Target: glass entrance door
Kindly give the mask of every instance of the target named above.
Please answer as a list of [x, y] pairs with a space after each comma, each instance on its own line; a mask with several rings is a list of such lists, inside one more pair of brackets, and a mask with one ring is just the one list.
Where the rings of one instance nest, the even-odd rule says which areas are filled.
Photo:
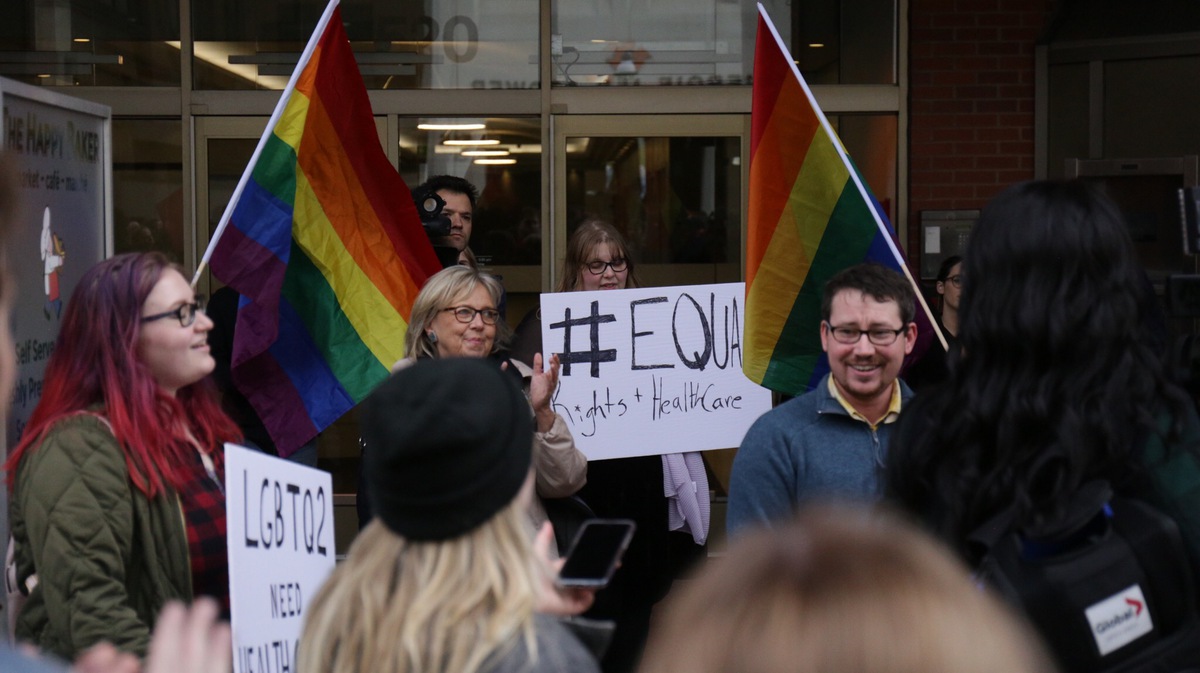
[[552, 263], [543, 267], [545, 287], [555, 285], [569, 236], [585, 219], [598, 218], [609, 222], [626, 236], [645, 285], [674, 285], [739, 281], [742, 276], [745, 167], [744, 127], [750, 121], [743, 115], [682, 116], [675, 115], [643, 115], [635, 116], [589, 116], [555, 117], [554, 126], [554, 214]]

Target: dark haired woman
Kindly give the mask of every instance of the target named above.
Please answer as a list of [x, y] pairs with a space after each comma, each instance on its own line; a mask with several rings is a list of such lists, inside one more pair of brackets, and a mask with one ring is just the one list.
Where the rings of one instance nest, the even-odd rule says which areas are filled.
[[985, 208], [973, 231], [963, 268], [969, 283], [962, 294], [959, 338], [962, 348], [952, 362], [948, 381], [920, 397], [903, 418], [888, 457], [889, 494], [922, 517], [970, 562], [968, 536], [992, 517], [1011, 507], [1013, 527], [1030, 528], [1059, 518], [1084, 483], [1105, 479], [1117, 494], [1139, 497], [1177, 521], [1196, 567], [1200, 561], [1200, 425], [1190, 401], [1169, 379], [1149, 334], [1143, 278], [1117, 207], [1095, 188], [1081, 182], [1027, 182], [1006, 189]]

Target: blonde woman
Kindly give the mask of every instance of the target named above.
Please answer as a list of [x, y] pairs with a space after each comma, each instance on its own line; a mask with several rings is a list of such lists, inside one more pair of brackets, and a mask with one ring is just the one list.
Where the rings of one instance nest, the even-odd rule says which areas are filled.
[[640, 673], [971, 673], [1053, 673], [1054, 668], [1034, 634], [991, 595], [975, 585], [959, 562], [945, 549], [907, 523], [889, 515], [858, 508], [826, 507], [803, 511], [798, 519], [785, 526], [739, 536], [725, 555], [667, 604], [666, 615], [649, 642]]
[[[463, 357], [488, 359], [498, 367], [508, 361], [502, 349], [511, 332], [497, 310], [503, 289], [494, 277], [465, 266], [454, 266], [442, 270], [428, 280], [415, 301], [406, 338], [406, 360], [437, 359]], [[527, 393], [536, 421], [533, 458], [536, 476], [536, 494], [543, 498], [561, 498], [573, 495], [587, 482], [587, 459], [577, 448], [566, 422], [551, 407], [551, 396], [557, 384], [560, 363], [555, 355], [544, 368], [540, 353], [531, 363]], [[514, 379], [519, 377], [516, 366], [510, 367]]]
[[507, 375], [475, 358], [426, 359], [406, 368], [381, 385], [364, 403], [362, 420], [368, 485], [375, 497], [376, 518], [362, 531], [337, 569], [311, 603], [300, 643], [298, 669], [313, 673], [508, 672], [597, 671], [595, 661], [567, 629], [544, 611], [573, 615], [590, 605], [590, 592], [562, 594], [553, 589], [545, 553], [552, 533], [547, 525], [539, 535], [536, 550], [528, 524], [534, 481], [531, 469], [532, 422], [524, 396]]

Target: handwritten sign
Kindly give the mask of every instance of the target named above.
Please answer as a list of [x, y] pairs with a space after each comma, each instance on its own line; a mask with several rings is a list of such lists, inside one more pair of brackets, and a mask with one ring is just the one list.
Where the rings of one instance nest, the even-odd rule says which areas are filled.
[[235, 672], [240, 673], [282, 673], [296, 670], [296, 650], [306, 607], [335, 565], [332, 490], [330, 474], [235, 445], [226, 443], [226, 486], [231, 605]]
[[560, 383], [552, 401], [553, 408], [567, 421], [577, 445], [591, 460], [736, 447], [753, 421], [770, 407], [770, 393], [747, 379], [742, 372], [744, 283], [586, 292], [541, 294], [541, 308], [544, 352], [559, 354], [562, 365]]

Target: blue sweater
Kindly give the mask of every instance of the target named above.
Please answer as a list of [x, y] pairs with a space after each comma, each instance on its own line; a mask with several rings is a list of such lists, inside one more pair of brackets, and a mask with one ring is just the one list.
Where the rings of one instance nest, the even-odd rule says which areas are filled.
[[[883, 424], [874, 430], [866, 423], [851, 416], [829, 392], [827, 376], [812, 391], [788, 401], [758, 418], [747, 433], [734, 459], [727, 516], [727, 531], [731, 537], [738, 530], [747, 526], [767, 524], [790, 516], [799, 503], [815, 499], [876, 500], [881, 492], [881, 474], [885, 464], [885, 452], [894, 424]], [[911, 399], [912, 391], [901, 381], [902, 406]]]

